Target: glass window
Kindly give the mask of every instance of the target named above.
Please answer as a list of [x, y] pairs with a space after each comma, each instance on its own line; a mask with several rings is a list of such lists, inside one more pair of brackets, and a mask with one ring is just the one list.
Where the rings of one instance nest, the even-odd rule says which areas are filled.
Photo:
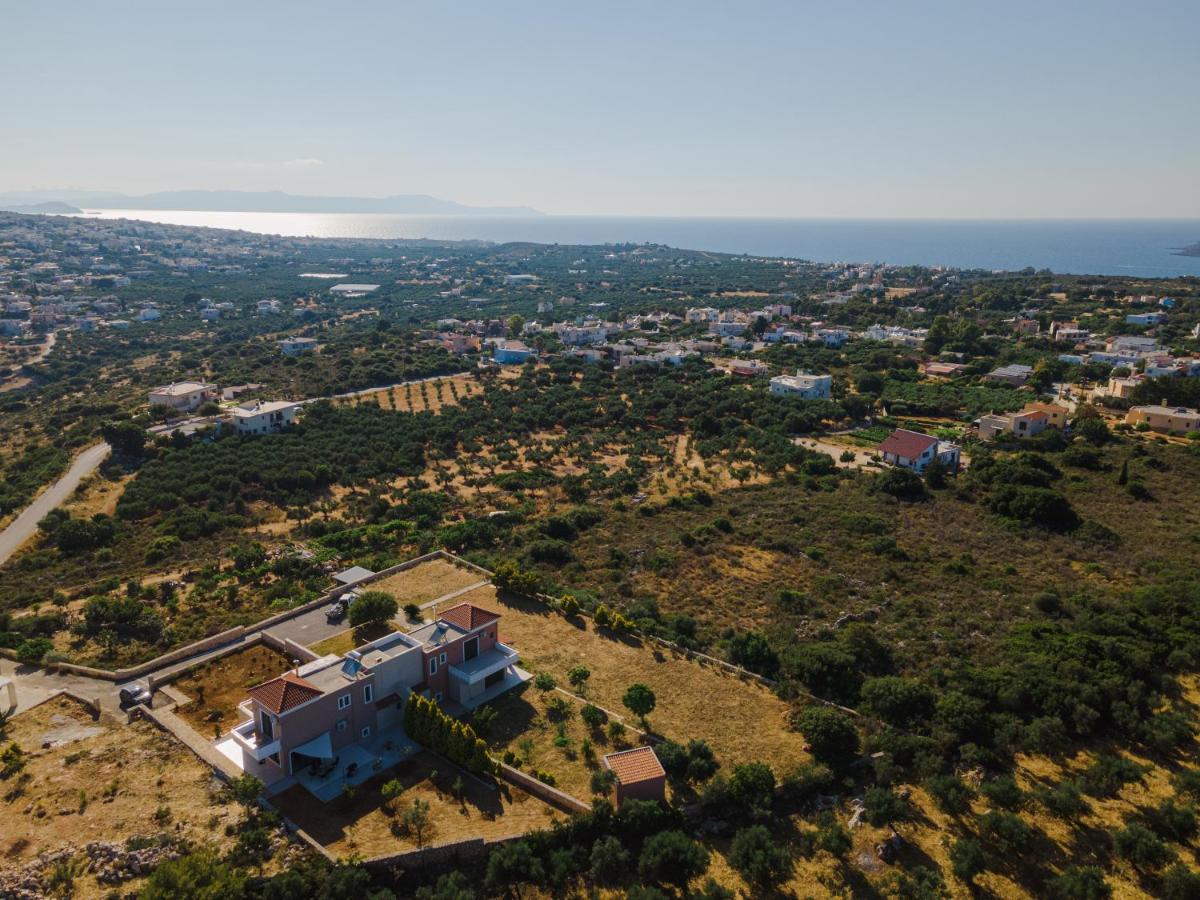
[[351, 705], [351, 698], [350, 694], [339, 696], [337, 703], [339, 710], [347, 708]]
[[363, 694], [364, 702], [369, 703], [373, 700], [373, 685], [366, 685], [363, 690]]
[[371, 734], [371, 730], [370, 726], [365, 726], [361, 732], [361, 737], [364, 739], [368, 738]]

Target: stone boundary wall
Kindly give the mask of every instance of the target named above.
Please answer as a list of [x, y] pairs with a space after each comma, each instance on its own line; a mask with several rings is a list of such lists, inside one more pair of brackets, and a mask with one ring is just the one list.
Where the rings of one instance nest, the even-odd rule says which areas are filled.
[[562, 811], [569, 813], [590, 812], [591, 806], [575, 797], [541, 781], [530, 775], [501, 762], [499, 766], [499, 776], [505, 780]]
[[525, 835], [513, 835], [496, 839], [470, 838], [428, 847], [379, 856], [360, 861], [360, 865], [368, 868], [383, 869], [398, 866], [405, 870], [414, 870], [451, 863], [482, 859], [496, 847], [522, 840]]

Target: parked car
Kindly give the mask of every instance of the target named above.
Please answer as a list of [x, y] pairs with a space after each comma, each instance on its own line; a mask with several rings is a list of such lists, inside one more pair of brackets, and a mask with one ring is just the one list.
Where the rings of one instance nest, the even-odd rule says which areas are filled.
[[151, 692], [145, 682], [134, 682], [119, 690], [119, 694], [120, 704], [122, 709], [137, 705], [144, 704], [149, 705], [151, 698]]
[[351, 605], [358, 596], [357, 592], [351, 591], [345, 591], [326, 611], [326, 618], [328, 623], [332, 624], [341, 621], [347, 614]]

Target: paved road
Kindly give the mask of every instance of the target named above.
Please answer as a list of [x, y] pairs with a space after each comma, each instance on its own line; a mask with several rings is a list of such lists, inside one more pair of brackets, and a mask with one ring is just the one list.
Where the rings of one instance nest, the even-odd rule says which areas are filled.
[[77, 457], [64, 475], [43, 492], [0, 534], [0, 567], [36, 532], [38, 523], [51, 511], [68, 499], [82, 480], [96, 470], [110, 452], [110, 446], [103, 442], [88, 448]]

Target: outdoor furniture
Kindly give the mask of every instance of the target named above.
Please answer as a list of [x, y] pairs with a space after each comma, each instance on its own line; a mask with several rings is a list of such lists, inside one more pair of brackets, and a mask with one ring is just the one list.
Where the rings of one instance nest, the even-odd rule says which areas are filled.
[[348, 764], [345, 771], [345, 777], [348, 779], [353, 777], [357, 770], [358, 766], [358, 762], [353, 762]]

